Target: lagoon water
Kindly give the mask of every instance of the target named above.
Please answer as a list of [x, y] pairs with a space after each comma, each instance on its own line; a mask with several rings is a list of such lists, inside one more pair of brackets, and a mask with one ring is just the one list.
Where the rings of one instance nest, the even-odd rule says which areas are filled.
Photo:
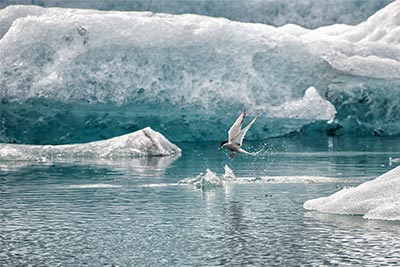
[[[267, 152], [261, 157], [248, 157], [240, 155], [233, 160], [229, 160], [227, 154], [216, 149], [218, 143], [180, 143], [183, 153], [179, 158], [159, 157], [135, 159], [122, 161], [91, 161], [73, 160], [53, 162], [1, 162], [0, 182], [1, 190], [0, 221], [0, 257], [2, 266], [364, 266], [398, 266], [400, 262], [400, 226], [399, 222], [369, 221], [359, 216], [328, 215], [304, 210], [302, 206], [307, 199], [328, 195], [346, 186], [353, 186], [377, 176], [396, 166], [389, 164], [389, 157], [399, 157], [400, 138], [355, 138], [314, 136], [310, 137], [278, 138], [251, 144], [248, 150], [264, 148]], [[221, 175], [225, 164], [229, 165], [238, 177], [278, 176], [287, 177], [310, 176], [310, 183], [263, 183], [233, 184], [207, 191], [198, 190], [190, 186], [177, 186], [179, 179], [196, 176], [208, 168]], [[320, 183], [311, 181], [316, 176], [338, 178], [336, 182]]]
[[[329, 195], [343, 188], [359, 185], [400, 165], [400, 38], [400, 1], [385, 0], [377, 1], [308, 1], [228, 1], [232, 9], [226, 9], [227, 1], [212, 1], [195, 10], [189, 8], [200, 1], [188, 0], [187, 11], [169, 1], [152, 0], [148, 7], [138, 0], [133, 8], [131, 1], [56, 1], [58, 6], [73, 7], [68, 9], [10, 5], [14, 2], [52, 6], [55, 1], [7, 0], [0, 11], [0, 218], [0, 266], [341, 266], [400, 266], [400, 221], [365, 220], [360, 216], [332, 215], [304, 210], [303, 205], [307, 200]], [[253, 143], [246, 140], [244, 150], [262, 152], [256, 157], [241, 155], [230, 161], [228, 152], [217, 150], [218, 142], [207, 142], [222, 138], [242, 109], [247, 109], [250, 118], [258, 116], [257, 122], [246, 135]], [[105, 139], [137, 130], [151, 126], [183, 149], [181, 156], [128, 158], [141, 152], [145, 155], [163, 155], [179, 151], [168, 146], [162, 154], [148, 127], [138, 141], [126, 142], [126, 138], [80, 146], [23, 146], [7, 144], [73, 144]], [[210, 183], [219, 187], [200, 190], [191, 184], [178, 183], [207, 172]], [[239, 180], [220, 182], [211, 171], [221, 176], [227, 164]], [[142, 12], [116, 12], [109, 9], [164, 11], [172, 14]], [[284, 26], [280, 27], [238, 21], [255, 21]], [[216, 16], [210, 17], [190, 14], [174, 15], [188, 12]]]

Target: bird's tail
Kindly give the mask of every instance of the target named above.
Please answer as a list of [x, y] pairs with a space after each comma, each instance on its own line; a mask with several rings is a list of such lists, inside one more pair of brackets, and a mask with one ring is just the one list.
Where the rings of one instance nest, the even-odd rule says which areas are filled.
[[255, 152], [250, 152], [243, 150], [245, 149], [240, 148], [239, 151], [241, 153], [253, 156], [258, 156], [261, 151]]

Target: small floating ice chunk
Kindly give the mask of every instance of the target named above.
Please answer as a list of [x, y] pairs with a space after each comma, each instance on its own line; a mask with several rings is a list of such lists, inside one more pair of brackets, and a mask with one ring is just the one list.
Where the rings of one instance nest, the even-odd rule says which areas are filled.
[[392, 220], [400, 220], [400, 166], [372, 180], [353, 188], [346, 188], [331, 195], [331, 196], [314, 199], [304, 202], [304, 208], [310, 210], [316, 210], [322, 212], [353, 215], [363, 215], [364, 218], [369, 219]]
[[212, 189], [223, 186], [225, 182], [229, 182], [236, 181], [236, 178], [231, 168], [227, 165], [224, 166], [225, 171], [224, 175], [220, 177], [213, 172], [209, 169], [206, 170], [206, 174], [201, 173], [197, 176], [192, 178], [187, 178], [179, 181], [177, 185], [192, 185], [196, 188], [204, 191]]
[[57, 145], [32, 145], [10, 144], [0, 144], [0, 160], [9, 161], [45, 161], [45, 159], [87, 158], [104, 158], [108, 159], [115, 158], [129, 158], [143, 156], [166, 156], [179, 154], [181, 149], [169, 141], [161, 134], [153, 130], [149, 126], [143, 129], [129, 134], [105, 140], [92, 142], [81, 144]]
[[400, 158], [395, 158], [389, 157], [389, 165], [393, 165], [393, 163], [400, 163]]
[[213, 172], [207, 168], [206, 173], [198, 182], [194, 183], [194, 186], [199, 189], [203, 190], [207, 190], [212, 189], [217, 187], [221, 187], [223, 184], [223, 180], [219, 177]]
[[216, 175], [215, 173], [208, 169], [206, 170], [206, 174], [201, 173], [197, 176], [184, 179], [179, 181], [177, 185], [194, 185], [195, 188], [203, 190], [203, 191], [220, 187], [231, 184], [249, 184], [256, 183], [261, 184], [296, 183], [310, 184], [311, 183], [343, 183], [348, 181], [346, 180], [327, 177], [315, 176], [271, 176], [251, 177], [247, 177], [237, 178], [231, 168], [227, 165], [224, 166], [225, 171], [224, 175], [220, 176]]
[[218, 187], [221, 187], [223, 184], [223, 180], [219, 177], [213, 172], [207, 168], [205, 176], [202, 172], [197, 176], [193, 178], [187, 178], [182, 180], [178, 182], [178, 185], [182, 185], [186, 184], [188, 185], [192, 185], [196, 188], [201, 190], [204, 191]]

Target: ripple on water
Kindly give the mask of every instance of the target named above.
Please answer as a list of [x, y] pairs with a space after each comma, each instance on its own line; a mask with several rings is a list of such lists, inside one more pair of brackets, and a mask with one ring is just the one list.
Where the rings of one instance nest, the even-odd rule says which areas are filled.
[[[224, 155], [215, 153], [213, 144], [203, 146], [197, 151], [186, 146], [182, 157], [164, 167], [152, 162], [140, 163], [66, 163], [36, 164], [0, 170], [1, 201], [0, 210], [0, 261], [5, 266], [222, 266], [397, 266], [400, 258], [400, 222], [368, 221], [359, 216], [341, 216], [305, 211], [302, 206], [306, 200], [331, 194], [343, 186], [343, 179], [356, 178], [344, 184], [352, 186], [386, 171], [388, 154], [355, 155], [349, 158], [341, 155], [323, 156], [297, 158], [290, 155], [282, 155], [259, 159], [240, 157], [231, 162]], [[238, 177], [279, 177], [309, 177], [313, 174], [319, 177], [334, 177], [331, 182], [295, 183], [289, 179], [286, 184], [274, 182], [231, 184], [205, 192], [185, 186], [176, 186], [177, 182], [186, 177], [193, 177], [205, 169], [220, 170], [228, 161]]]

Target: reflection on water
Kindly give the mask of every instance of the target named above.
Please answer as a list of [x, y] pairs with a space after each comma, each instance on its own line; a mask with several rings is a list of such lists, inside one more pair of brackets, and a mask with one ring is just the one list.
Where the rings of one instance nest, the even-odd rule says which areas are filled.
[[162, 175], [172, 162], [179, 158], [181, 154], [174, 154], [176, 155], [166, 156], [140, 157], [125, 159], [81, 159], [77, 160], [71, 159], [59, 160], [31, 161], [0, 161], [0, 171], [15, 171], [26, 167], [45, 166], [50, 166], [59, 165], [68, 167], [81, 166], [85, 169], [100, 168], [107, 168], [111, 171], [127, 171], [133, 174], [144, 176], [151, 176]]
[[[229, 164], [238, 177], [267, 176], [322, 176], [345, 180], [352, 179], [350, 185], [355, 185], [385, 172], [395, 166], [389, 166], [388, 157], [398, 157], [399, 141], [379, 139], [380, 145], [355, 140], [347, 147], [343, 145], [344, 141], [334, 140], [333, 145], [320, 140], [306, 148], [306, 141], [300, 139], [297, 146], [293, 140], [276, 139], [268, 142], [274, 149], [267, 156], [256, 158], [241, 156], [232, 161], [212, 143], [194, 144], [180, 144], [184, 154], [179, 158], [142, 158], [123, 161], [75, 161], [32, 163], [28, 165], [7, 165], [1, 162], [0, 177], [1, 196], [0, 215], [0, 261], [5, 266], [241, 266], [397, 266], [400, 258], [400, 222], [369, 221], [357, 216], [339, 216], [306, 211], [301, 207], [306, 200], [330, 194], [343, 185], [339, 183], [283, 184], [276, 183], [250, 184], [232, 184], [206, 192], [202, 192], [189, 187], [167, 186], [187, 177], [193, 177], [209, 168], [222, 175], [224, 164]], [[264, 145], [254, 143], [256, 148]]]
[[[317, 240], [326, 240], [330, 242], [322, 242], [317, 246], [310, 244], [310, 248], [323, 252], [330, 251], [325, 262], [330, 265], [342, 265], [345, 263], [350, 266], [358, 265], [361, 266], [395, 266], [399, 265], [400, 247], [399, 239], [400, 235], [400, 226], [399, 222], [391, 222], [375, 220], [366, 222], [361, 216], [344, 216], [311, 212], [306, 212], [305, 219], [306, 231]], [[335, 251], [331, 251], [333, 247]]]

